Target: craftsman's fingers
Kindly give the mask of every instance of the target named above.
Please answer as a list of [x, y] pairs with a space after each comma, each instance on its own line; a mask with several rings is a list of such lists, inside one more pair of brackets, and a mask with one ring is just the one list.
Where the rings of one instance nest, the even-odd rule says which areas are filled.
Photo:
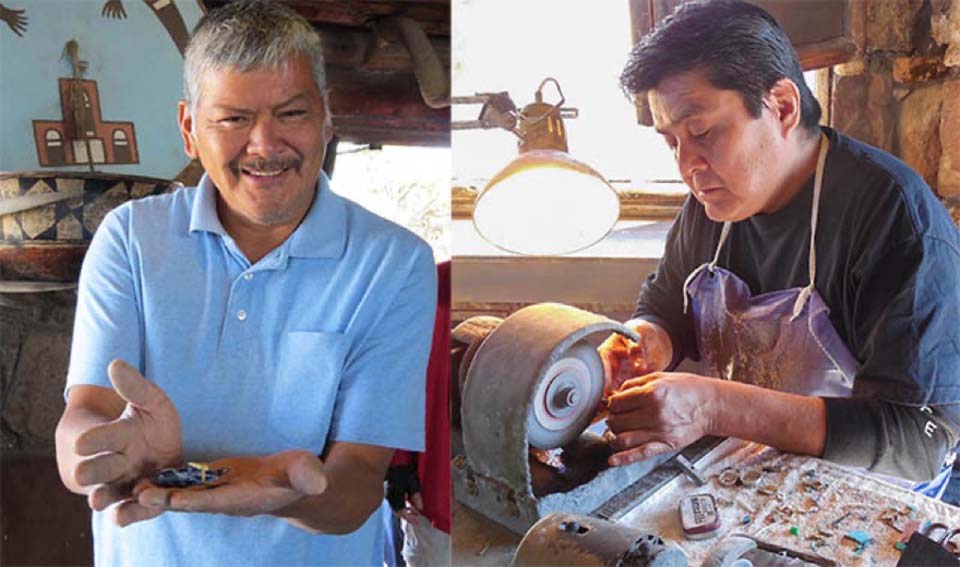
[[660, 454], [666, 453], [675, 450], [669, 444], [657, 441], [652, 441], [611, 455], [608, 461], [611, 466], [621, 466], [648, 459]]
[[598, 350], [604, 368], [605, 382], [610, 390], [616, 386], [616, 381], [620, 371], [622, 361], [627, 355], [627, 350], [626, 339], [621, 335], [617, 333], [613, 333], [602, 343]]
[[610, 396], [608, 400], [608, 408], [611, 414], [640, 410], [645, 410], [652, 407], [660, 401], [654, 383], [660, 374], [655, 373], [631, 379], [624, 383], [619, 390]]
[[618, 358], [611, 356], [605, 356], [601, 351], [601, 360], [603, 365], [604, 373], [605, 392], [611, 391], [617, 387], [616, 380], [620, 370], [621, 363]]
[[668, 432], [652, 430], [633, 430], [617, 434], [611, 444], [614, 450], [619, 451], [656, 443], [672, 448], [677, 444], [676, 440], [671, 437]]
[[88, 486], [116, 481], [121, 479], [129, 473], [130, 463], [126, 456], [120, 453], [102, 453], [93, 457], [81, 461], [76, 467], [74, 475], [77, 482], [80, 486]]
[[97, 485], [88, 495], [88, 503], [91, 509], [97, 511], [101, 511], [115, 503], [130, 498], [131, 494], [129, 483], [109, 483]]
[[152, 382], [146, 379], [139, 371], [120, 359], [114, 359], [108, 367], [108, 375], [118, 395], [126, 401], [138, 407], [153, 407], [168, 400], [166, 394]]
[[75, 443], [75, 450], [78, 455], [85, 456], [94, 455], [104, 452], [124, 452], [135, 433], [135, 426], [128, 419], [120, 419], [90, 428], [79, 436]]
[[289, 484], [296, 491], [305, 495], [319, 495], [326, 490], [328, 482], [322, 461], [317, 457], [305, 451], [293, 457], [286, 470]]
[[164, 512], [164, 508], [155, 508], [145, 507], [135, 500], [129, 500], [120, 503], [115, 509], [114, 518], [115, 522], [118, 526], [123, 527], [138, 522], [148, 520], [160, 515]]
[[670, 425], [657, 418], [653, 411], [633, 411], [633, 412], [610, 414], [607, 418], [607, 428], [618, 435], [623, 435], [632, 431], [638, 431], [661, 432]]

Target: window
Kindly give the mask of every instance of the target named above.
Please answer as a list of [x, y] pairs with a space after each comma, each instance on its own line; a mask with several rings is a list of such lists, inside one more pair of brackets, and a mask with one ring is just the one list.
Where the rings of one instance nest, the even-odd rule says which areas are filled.
[[62, 137], [60, 132], [54, 129], [50, 129], [45, 132], [45, 137], [46, 143], [48, 147], [62, 147]]
[[[559, 0], [516, 2], [502, 0], [460, 1], [455, 3], [453, 25], [454, 49], [453, 91], [456, 96], [467, 96], [482, 92], [507, 91], [518, 107], [532, 102], [538, 85], [546, 76], [557, 78], [566, 98], [565, 106], [579, 109], [579, 117], [565, 121], [571, 155], [593, 167], [609, 179], [616, 188], [635, 188], [653, 180], [676, 179], [672, 155], [654, 131], [637, 125], [635, 108], [619, 87], [619, 74], [632, 46], [629, 10], [626, 1], [592, 2], [588, 5], [579, 0]], [[503, 130], [452, 132], [454, 184], [479, 188], [516, 154], [515, 136]], [[456, 105], [453, 109], [453, 120], [471, 120], [477, 118], [480, 105]], [[558, 100], [553, 89], [547, 86], [544, 93], [546, 102]]]
[[408, 228], [430, 244], [438, 261], [450, 259], [450, 202], [449, 193], [450, 171], [450, 148], [402, 146], [384, 146], [381, 150], [341, 142], [337, 146], [338, 150], [331, 187], [335, 192], [354, 201], [375, 213]]
[[[506, 0], [455, 0], [453, 27], [453, 95], [460, 96], [506, 91], [519, 108], [533, 101], [536, 88], [545, 77], [555, 77], [561, 85], [566, 101], [564, 106], [577, 108], [580, 116], [565, 121], [571, 155], [598, 170], [621, 194], [621, 222], [609, 238], [583, 253], [587, 255], [629, 256], [642, 249], [649, 253], [663, 248], [651, 242], [638, 247], [621, 239], [631, 240], [638, 234], [651, 235], [650, 222], [659, 221], [654, 240], [666, 233], [661, 223], [673, 219], [687, 193], [669, 148], [653, 128], [638, 125], [637, 109], [620, 88], [619, 75], [633, 45], [629, 1], [591, 2], [587, 8], [581, 0], [546, 0], [517, 3]], [[455, 254], [502, 254], [481, 240], [470, 222], [473, 199], [492, 176], [517, 155], [516, 136], [504, 130], [453, 130], [454, 235]], [[454, 121], [476, 120], [481, 105], [455, 105], [452, 110]], [[818, 95], [816, 71], [804, 75], [813, 92]], [[548, 86], [544, 91], [545, 102], [558, 101], [555, 90]]]
[[[578, 118], [565, 120], [570, 154], [602, 173], [621, 194], [622, 214], [630, 211], [647, 220], [622, 220], [605, 240], [572, 256], [576, 257], [655, 258], [661, 256], [666, 229], [687, 191], [678, 178], [672, 153], [654, 129], [638, 125], [634, 103], [621, 91], [618, 78], [632, 45], [629, 5], [625, 0], [585, 3], [580, 0], [552, 0], [513, 2], [506, 0], [455, 0], [453, 15], [453, 94], [467, 97], [478, 93], [506, 91], [519, 108], [534, 101], [534, 92], [546, 76], [558, 80], [565, 97], [564, 106], [578, 109]], [[504, 130], [453, 130], [454, 252], [457, 256], [500, 256], [509, 255], [483, 241], [472, 225], [469, 213], [475, 194], [462, 188], [482, 189], [490, 178], [517, 155], [516, 136]], [[481, 105], [454, 105], [451, 118], [456, 121], [476, 120]], [[642, 200], [643, 206], [630, 205], [631, 192], [669, 193], [666, 197]], [[551, 85], [544, 89], [545, 102], [559, 100]]]

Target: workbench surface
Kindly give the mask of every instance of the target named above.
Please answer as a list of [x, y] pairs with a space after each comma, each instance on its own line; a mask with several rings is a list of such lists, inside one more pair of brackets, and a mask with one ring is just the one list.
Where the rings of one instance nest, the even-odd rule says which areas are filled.
[[[741, 533], [785, 547], [822, 556], [845, 566], [895, 565], [901, 555], [895, 544], [907, 535], [912, 525], [939, 522], [952, 528], [960, 526], [960, 509], [870, 476], [864, 472], [839, 466], [816, 458], [783, 453], [762, 445], [728, 439], [702, 458], [696, 465], [708, 482], [700, 488], [686, 477], [678, 477], [617, 521], [658, 535], [679, 544], [688, 554], [691, 565], [699, 565], [715, 543], [726, 535]], [[722, 524], [716, 538], [695, 541], [684, 538], [679, 518], [678, 503], [684, 495], [712, 493], [718, 504]], [[764, 475], [755, 486], [723, 486], [717, 476], [727, 468], [738, 472], [759, 471]], [[872, 540], [864, 546], [847, 534], [863, 539], [866, 534]]]
[[[732, 534], [746, 534], [785, 547], [829, 558], [844, 566], [896, 565], [900, 555], [896, 545], [913, 525], [939, 522], [952, 528], [960, 528], [960, 509], [883, 481], [859, 471], [838, 466], [816, 458], [782, 453], [768, 447], [728, 438], [695, 464], [708, 482], [700, 488], [685, 476], [679, 476], [617, 521], [660, 536], [681, 546], [689, 556], [691, 566], [699, 566], [719, 539]], [[453, 563], [458, 566], [507, 565], [521, 538], [455, 501], [453, 529]], [[712, 494], [717, 502], [723, 526], [714, 538], [696, 541], [685, 539], [681, 528], [678, 507], [681, 497], [705, 492]], [[722, 486], [717, 476], [726, 469], [763, 472], [763, 478], [754, 486]], [[851, 533], [870, 536], [871, 541], [863, 546], [847, 536]]]

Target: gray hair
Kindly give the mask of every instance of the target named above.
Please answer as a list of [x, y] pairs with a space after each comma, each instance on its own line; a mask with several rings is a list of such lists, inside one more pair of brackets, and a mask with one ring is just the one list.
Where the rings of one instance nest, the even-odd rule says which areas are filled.
[[319, 35], [305, 19], [287, 6], [267, 0], [238, 0], [211, 11], [203, 16], [195, 28], [185, 54], [184, 73], [184, 97], [189, 106], [191, 115], [195, 115], [200, 95], [201, 80], [209, 70], [229, 68], [244, 72], [260, 69], [282, 69], [293, 56], [306, 55], [312, 63], [314, 79], [326, 102], [326, 82], [324, 58]]

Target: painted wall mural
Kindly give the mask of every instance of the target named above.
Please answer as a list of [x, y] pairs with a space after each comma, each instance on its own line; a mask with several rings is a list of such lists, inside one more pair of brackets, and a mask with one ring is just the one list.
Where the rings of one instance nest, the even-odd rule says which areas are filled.
[[176, 104], [182, 97], [182, 59], [191, 29], [203, 14], [199, 0], [3, 0], [0, 7], [0, 59], [0, 100], [6, 101], [0, 108], [0, 171], [64, 170], [69, 171], [92, 171], [172, 178], [187, 164], [176, 124]]

